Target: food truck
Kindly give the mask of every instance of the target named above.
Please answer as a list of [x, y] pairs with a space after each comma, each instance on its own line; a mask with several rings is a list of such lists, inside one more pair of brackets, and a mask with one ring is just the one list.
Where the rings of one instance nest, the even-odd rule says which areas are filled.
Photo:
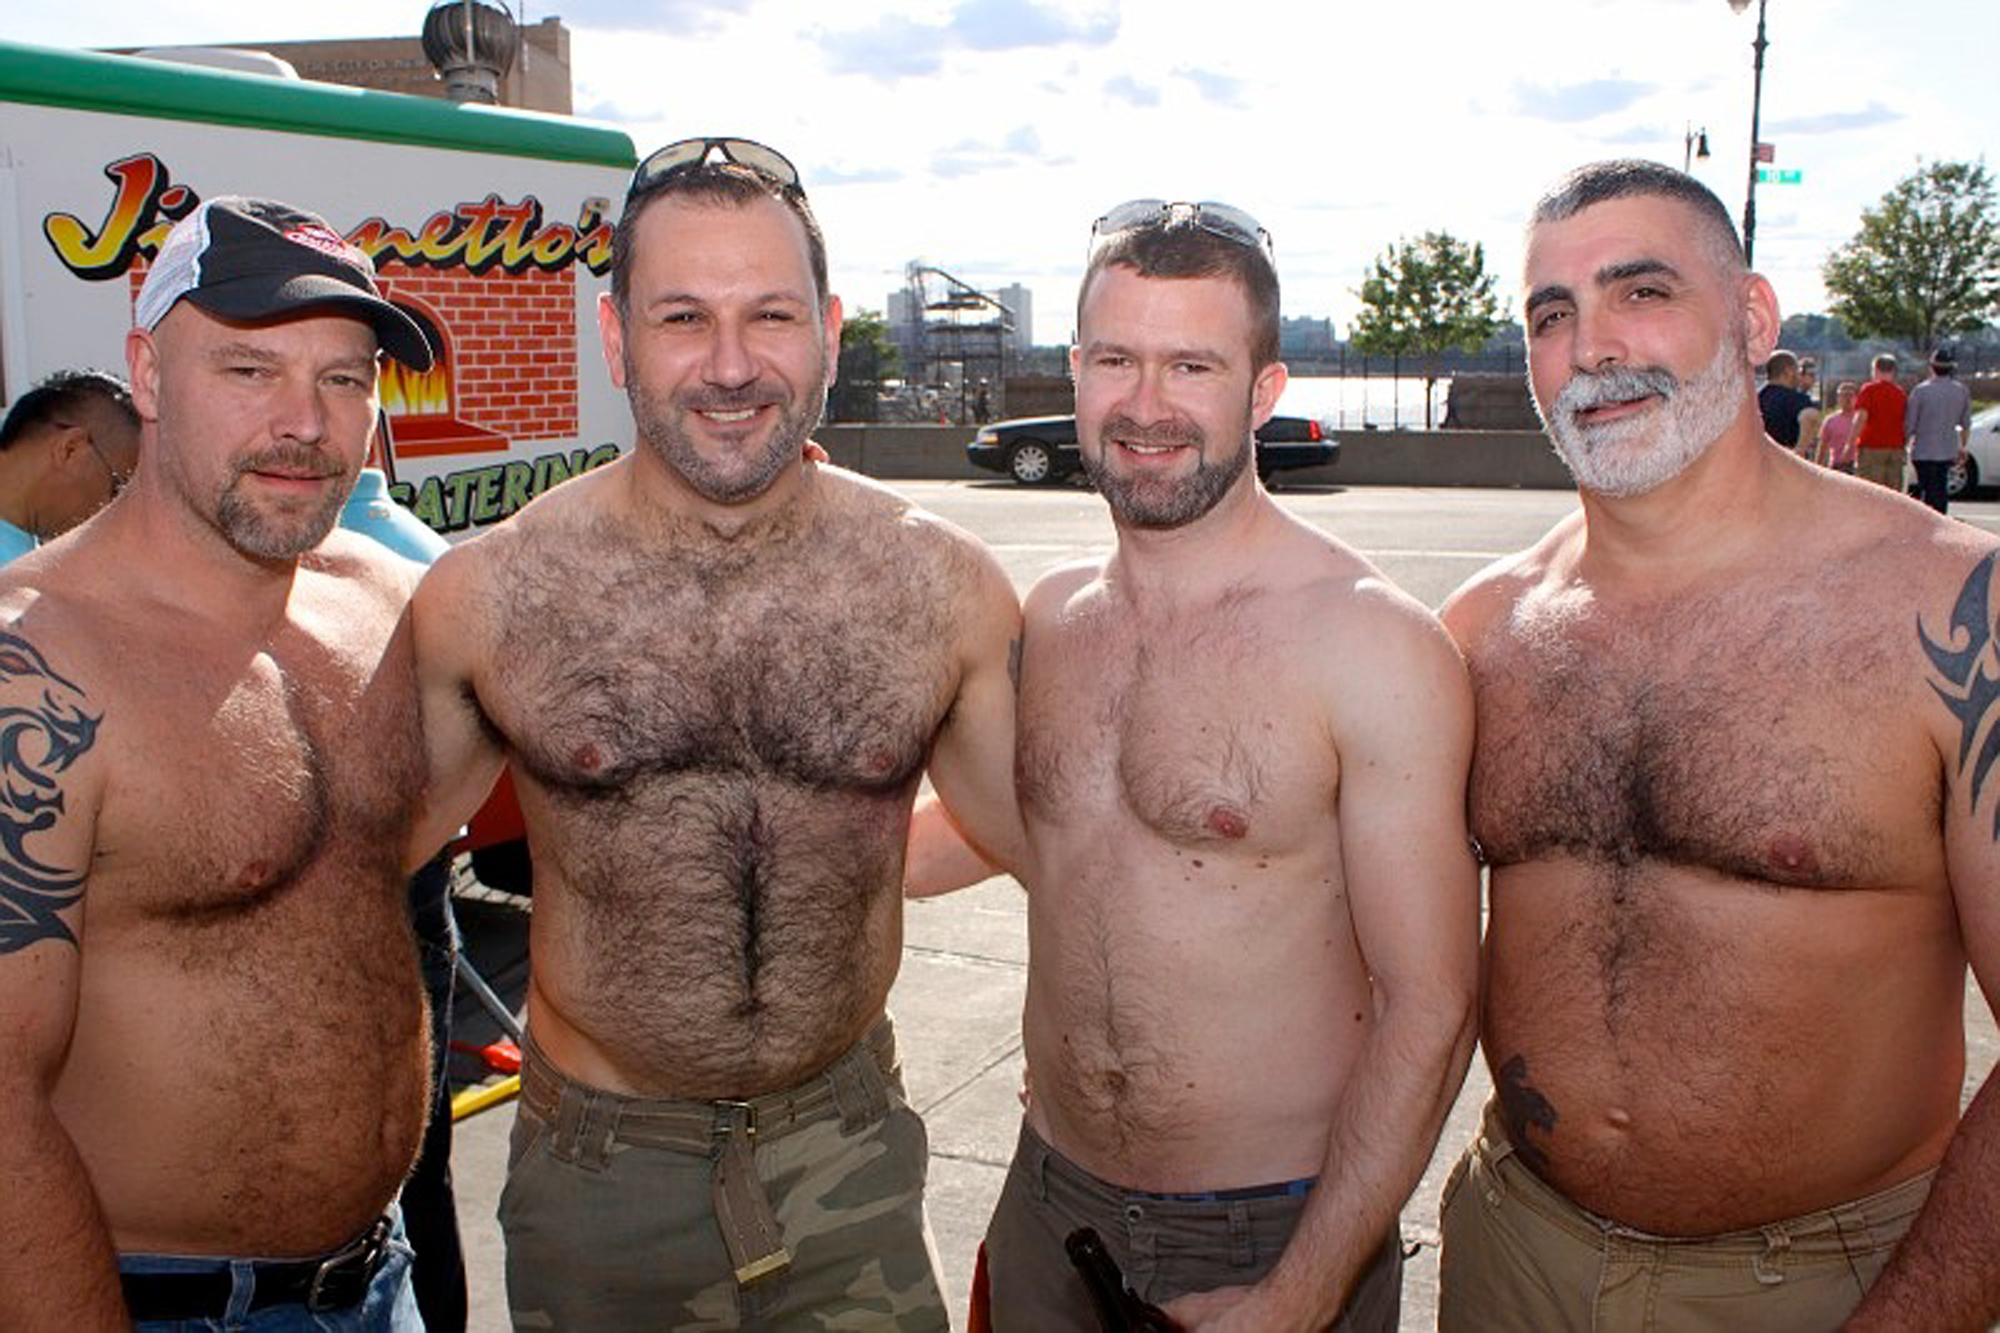
[[596, 299], [607, 288], [612, 230], [636, 153], [621, 130], [562, 117], [145, 59], [0, 42], [0, 402], [9, 402], [55, 369], [96, 367], [123, 374], [123, 342], [146, 268], [169, 227], [206, 197], [234, 194], [273, 197], [317, 213], [374, 259], [384, 293], [425, 328], [439, 356], [421, 376], [385, 360], [381, 388], [392, 493], [437, 531], [453, 539], [509, 516], [539, 492], [617, 457], [630, 438], [630, 416], [604, 365], [596, 330]]

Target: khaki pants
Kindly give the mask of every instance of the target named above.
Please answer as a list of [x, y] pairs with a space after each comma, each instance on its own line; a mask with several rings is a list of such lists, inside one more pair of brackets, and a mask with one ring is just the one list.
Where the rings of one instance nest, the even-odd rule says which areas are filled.
[[1876, 482], [1900, 493], [1905, 493], [1905, 452], [1900, 449], [1860, 449], [1856, 456], [1856, 474], [1864, 479]]
[[[880, 1029], [817, 1079], [769, 1102], [815, 1102], [832, 1108], [791, 1128], [772, 1114], [754, 1140], [754, 1185], [768, 1203], [790, 1263], [777, 1272], [739, 1283], [739, 1260], [728, 1251], [714, 1198], [717, 1166], [736, 1107], [716, 1103], [714, 1145], [698, 1151], [659, 1146], [658, 1124], [706, 1109], [698, 1104], [619, 1096], [566, 1079], [525, 1042], [524, 1095], [513, 1132], [508, 1175], [498, 1209], [505, 1240], [508, 1299], [515, 1328], [606, 1333], [671, 1330], [890, 1328], [943, 1333], [949, 1325], [936, 1275], [935, 1248], [923, 1210], [928, 1141], [921, 1119], [908, 1105], [886, 1033]], [[537, 1097], [526, 1096], [531, 1071]]]
[[1628, 1330], [1668, 1333], [1823, 1333], [1838, 1328], [1878, 1276], [1926, 1199], [1934, 1171], [1838, 1208], [1739, 1232], [1696, 1238], [1663, 1237], [1636, 1231], [1576, 1207], [1519, 1162], [1490, 1104], [1480, 1134], [1447, 1181], [1444, 1192], [1439, 1307], [1439, 1332], [1618, 1333]]
[[[1188, 1292], [1255, 1283], [1281, 1258], [1309, 1196], [1285, 1193], [1207, 1199], [1163, 1198], [1127, 1190], [1100, 1180], [1053, 1150], [1025, 1125], [985, 1242], [993, 1329], [998, 1333], [1056, 1333], [1100, 1327], [1089, 1297], [1064, 1247], [1065, 1237], [1078, 1227], [1093, 1227], [1121, 1269], [1127, 1285], [1142, 1298], [1158, 1306]], [[1394, 1333], [1398, 1326], [1402, 1270], [1400, 1238], [1393, 1230], [1356, 1280], [1339, 1320], [1330, 1327], [1342, 1333]]]

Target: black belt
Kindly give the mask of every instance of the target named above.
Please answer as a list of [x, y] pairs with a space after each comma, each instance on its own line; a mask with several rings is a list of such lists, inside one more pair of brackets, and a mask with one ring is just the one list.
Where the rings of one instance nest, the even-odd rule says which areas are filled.
[[[253, 1311], [284, 1305], [299, 1305], [316, 1312], [345, 1310], [361, 1303], [387, 1252], [392, 1223], [384, 1216], [352, 1242], [324, 1256], [294, 1260], [259, 1260], [252, 1263], [253, 1290], [248, 1309]], [[235, 1283], [233, 1271], [227, 1266], [212, 1271], [121, 1273], [121, 1284], [129, 1313], [135, 1321], [162, 1320], [223, 1319], [227, 1314]]]

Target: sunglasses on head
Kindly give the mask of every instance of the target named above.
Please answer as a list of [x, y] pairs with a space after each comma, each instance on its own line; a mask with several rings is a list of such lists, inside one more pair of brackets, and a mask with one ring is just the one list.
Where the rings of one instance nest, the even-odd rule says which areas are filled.
[[772, 148], [748, 139], [725, 137], [697, 137], [676, 142], [656, 151], [639, 164], [633, 175], [627, 194], [627, 200], [679, 172], [705, 165], [713, 154], [719, 154], [723, 161], [745, 168], [783, 188], [803, 192], [798, 171], [788, 159]]
[[1094, 221], [1092, 229], [1092, 248], [1113, 235], [1142, 226], [1172, 223], [1183, 219], [1205, 231], [1249, 248], [1260, 249], [1269, 257], [1275, 257], [1270, 233], [1250, 214], [1233, 206], [1213, 201], [1195, 202], [1135, 199], [1116, 206]]

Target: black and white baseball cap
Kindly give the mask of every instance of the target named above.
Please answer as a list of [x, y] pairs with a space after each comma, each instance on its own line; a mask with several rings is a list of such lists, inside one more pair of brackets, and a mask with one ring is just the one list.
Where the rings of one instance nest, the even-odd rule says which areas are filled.
[[152, 331], [181, 299], [224, 319], [259, 320], [319, 306], [345, 307], [371, 323], [383, 350], [413, 370], [428, 370], [433, 352], [423, 331], [406, 313], [382, 297], [375, 282], [372, 260], [318, 217], [276, 201], [238, 197], [221, 197], [205, 201], [170, 230], [147, 274], [136, 303], [135, 318], [140, 327]]

